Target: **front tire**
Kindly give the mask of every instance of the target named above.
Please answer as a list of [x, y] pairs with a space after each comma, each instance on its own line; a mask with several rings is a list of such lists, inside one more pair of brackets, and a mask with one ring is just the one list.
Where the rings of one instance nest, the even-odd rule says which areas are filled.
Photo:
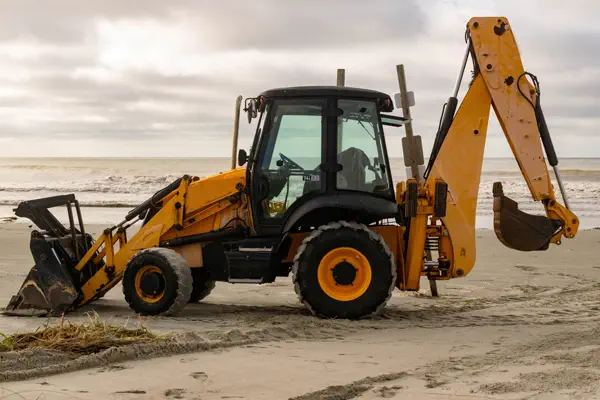
[[126, 267], [123, 278], [123, 291], [125, 298], [131, 309], [142, 315], [176, 315], [190, 301], [193, 285], [193, 279], [191, 270], [184, 258], [173, 250], [164, 248], [152, 248], [141, 251], [132, 258]]
[[315, 315], [328, 318], [356, 319], [380, 313], [390, 297], [396, 282], [396, 268], [393, 256], [383, 238], [365, 225], [352, 222], [340, 221], [327, 224], [320, 227], [305, 239], [296, 254], [292, 270], [295, 289], [302, 303]]

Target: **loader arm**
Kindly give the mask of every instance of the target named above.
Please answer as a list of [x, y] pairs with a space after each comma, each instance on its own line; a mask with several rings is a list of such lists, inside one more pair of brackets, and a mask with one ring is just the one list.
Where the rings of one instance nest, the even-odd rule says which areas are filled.
[[[426, 187], [432, 192], [436, 181], [442, 181], [448, 184], [446, 215], [441, 218], [450, 238], [454, 263], [451, 269], [451, 276], [464, 276], [472, 269], [475, 261], [475, 221], [484, 150], [491, 105], [494, 111], [534, 200], [542, 202], [546, 215], [530, 215], [518, 210], [517, 204], [503, 194], [501, 183], [494, 183], [494, 229], [501, 242], [511, 248], [523, 251], [546, 250], [550, 243], [560, 244], [562, 237], [572, 238], [577, 234], [579, 220], [571, 211], [557, 201], [544, 154], [543, 145], [551, 165], [556, 168], [557, 161], [552, 145], [539, 104], [539, 91], [528, 82], [511, 27], [505, 18], [490, 17], [470, 19], [467, 29], [468, 50], [474, 63], [474, 77], [456, 115], [444, 115], [447, 131], [442, 126], [436, 140], [426, 177]], [[425, 229], [423, 220], [415, 229]]]
[[[141, 250], [156, 247], [170, 245], [183, 238], [189, 244], [197, 243], [207, 240], [204, 234], [218, 232], [237, 232], [236, 228], [251, 227], [252, 223], [248, 209], [247, 196], [242, 193], [245, 183], [245, 169], [239, 168], [200, 180], [185, 176], [179, 182], [179, 187], [168, 194], [161, 199], [162, 206], [133, 236], [130, 240], [123, 238], [123, 230], [118, 230], [116, 235], [112, 235], [114, 228], [106, 230], [96, 245], [104, 244], [106, 258], [100, 269], [81, 286], [82, 298], [77, 306], [85, 304], [102, 296], [119, 282], [130, 259]], [[79, 263], [74, 269], [81, 270], [88, 261], [85, 257], [93, 255], [93, 248]], [[121, 238], [119, 250], [115, 250], [112, 244]], [[194, 251], [201, 259], [201, 251], [197, 247]], [[202, 265], [190, 265], [194, 267], [202, 267]]]

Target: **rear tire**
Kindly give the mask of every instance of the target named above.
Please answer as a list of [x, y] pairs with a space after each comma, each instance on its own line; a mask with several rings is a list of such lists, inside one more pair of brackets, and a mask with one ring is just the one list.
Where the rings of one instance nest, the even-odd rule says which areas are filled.
[[393, 256], [383, 238], [365, 225], [352, 222], [340, 221], [327, 224], [320, 227], [305, 239], [297, 251], [292, 269], [295, 289], [302, 303], [316, 316], [330, 318], [356, 319], [379, 314], [389, 299], [395, 286], [397, 273]]
[[191, 272], [193, 279], [193, 287], [191, 295], [189, 302], [192, 303], [198, 302], [207, 297], [212, 291], [216, 285], [215, 281], [209, 280], [208, 271], [206, 268], [202, 267], [203, 268], [191, 268]]
[[123, 291], [125, 298], [131, 309], [142, 315], [176, 315], [189, 301], [192, 293], [193, 281], [191, 270], [184, 258], [175, 251], [164, 248], [153, 248], [143, 250], [134, 256], [127, 265], [123, 278]]

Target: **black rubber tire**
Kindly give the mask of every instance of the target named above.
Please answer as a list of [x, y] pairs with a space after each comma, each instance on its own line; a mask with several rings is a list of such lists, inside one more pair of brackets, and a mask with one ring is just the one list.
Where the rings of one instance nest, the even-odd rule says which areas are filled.
[[[344, 221], [338, 221], [321, 226], [305, 239], [297, 251], [292, 269], [295, 290], [301, 302], [316, 316], [326, 318], [358, 319], [379, 314], [391, 296], [395, 286], [397, 273], [393, 256], [383, 238], [363, 224]], [[322, 289], [318, 281], [317, 272], [320, 261], [330, 250], [343, 246], [352, 247], [360, 251], [367, 259], [371, 267], [372, 274], [371, 283], [363, 295], [351, 301], [341, 301], [330, 297]]]
[[191, 295], [189, 302], [192, 303], [198, 302], [207, 297], [212, 291], [216, 285], [215, 281], [208, 279], [208, 270], [205, 268], [191, 268], [191, 271], [193, 279], [193, 287]]
[[[161, 248], [149, 248], [141, 251], [132, 258], [125, 269], [122, 282], [124, 296], [131, 309], [142, 315], [161, 315], [170, 316], [175, 315], [185, 307], [191, 297], [193, 282], [191, 270], [186, 261], [181, 255], [171, 249]], [[135, 287], [135, 278], [139, 269], [148, 265], [152, 265], [162, 270], [166, 282], [164, 296], [156, 303], [148, 303], [138, 296]]]

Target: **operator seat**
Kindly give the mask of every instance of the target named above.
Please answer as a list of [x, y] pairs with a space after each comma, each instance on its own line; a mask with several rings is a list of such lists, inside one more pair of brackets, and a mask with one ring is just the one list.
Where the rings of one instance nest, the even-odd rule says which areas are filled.
[[[368, 156], [361, 150], [355, 147], [351, 147], [338, 154], [337, 162], [342, 165], [342, 170], [338, 172], [336, 188], [340, 189], [357, 190], [370, 192], [372, 190], [367, 187], [366, 176], [366, 168], [370, 166], [370, 162]], [[303, 194], [306, 194], [319, 188], [321, 184], [320, 182], [307, 181], [304, 185]]]
[[370, 166], [370, 161], [367, 155], [360, 149], [354, 147], [350, 147], [338, 154], [338, 163], [342, 165], [342, 170], [337, 173], [342, 176], [341, 182], [345, 181], [345, 185], [338, 183], [338, 188], [343, 189], [365, 191], [366, 187], [366, 168]]

